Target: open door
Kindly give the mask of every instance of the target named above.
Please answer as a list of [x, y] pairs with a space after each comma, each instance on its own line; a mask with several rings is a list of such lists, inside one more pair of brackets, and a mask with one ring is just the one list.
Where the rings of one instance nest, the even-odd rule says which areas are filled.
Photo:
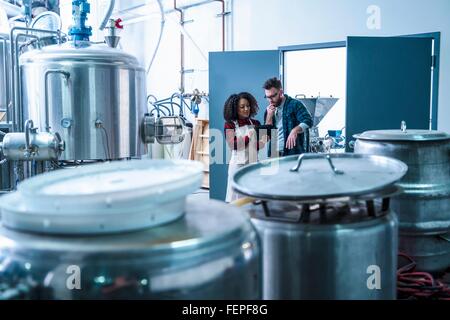
[[280, 52], [277, 50], [269, 51], [222, 52], [210, 53], [209, 61], [210, 127], [210, 134], [213, 132], [221, 132], [223, 143], [216, 143], [217, 135], [211, 137], [210, 143], [216, 147], [222, 146], [221, 150], [217, 150], [213, 148], [210, 151], [212, 161], [210, 165], [210, 198], [213, 199], [224, 201], [226, 196], [228, 170], [227, 147], [224, 137], [224, 124], [223, 111], [224, 103], [231, 94], [246, 91], [254, 95], [258, 102], [260, 110], [256, 118], [262, 122], [265, 109], [267, 102], [264, 98], [264, 91], [262, 87], [265, 81], [269, 78], [279, 76]]
[[[406, 121], [408, 128], [421, 129], [430, 129], [431, 109], [432, 68], [433, 64], [432, 50], [433, 38], [395, 37], [349, 37], [347, 44], [348, 49], [347, 58], [347, 102], [346, 129], [348, 142], [353, 141], [353, 135], [369, 130], [400, 129], [401, 121]], [[346, 149], [350, 151], [348, 144]]]

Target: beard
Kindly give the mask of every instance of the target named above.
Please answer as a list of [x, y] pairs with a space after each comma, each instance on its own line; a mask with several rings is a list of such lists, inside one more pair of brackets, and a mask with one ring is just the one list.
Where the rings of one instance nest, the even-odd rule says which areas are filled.
[[274, 102], [274, 104], [273, 105], [277, 108], [281, 106], [283, 101], [283, 100], [281, 97], [278, 101]]

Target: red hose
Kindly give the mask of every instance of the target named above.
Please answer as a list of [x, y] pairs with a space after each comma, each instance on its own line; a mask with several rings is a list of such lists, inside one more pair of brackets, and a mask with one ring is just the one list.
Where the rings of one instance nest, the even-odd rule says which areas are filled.
[[398, 287], [398, 294], [400, 299], [433, 300], [445, 300], [450, 301], [450, 288], [448, 284], [445, 284], [441, 281], [435, 279], [431, 274], [424, 272], [419, 272], [415, 271], [417, 264], [412, 258], [405, 254], [401, 253], [398, 256], [405, 259], [410, 262], [406, 265], [398, 269], [397, 273]]

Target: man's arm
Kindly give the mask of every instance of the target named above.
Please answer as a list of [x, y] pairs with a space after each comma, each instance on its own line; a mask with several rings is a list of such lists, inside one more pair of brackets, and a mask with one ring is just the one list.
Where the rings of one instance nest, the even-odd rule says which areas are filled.
[[300, 102], [299, 103], [296, 110], [296, 117], [298, 122], [300, 123], [298, 127], [299, 127], [300, 133], [306, 132], [306, 130], [312, 128], [313, 126], [313, 120], [311, 115], [305, 106]]
[[287, 140], [286, 148], [290, 150], [296, 147], [297, 143], [297, 139], [298, 135], [303, 133], [307, 130], [313, 126], [313, 121], [311, 116], [308, 110], [303, 104], [299, 102], [299, 103], [296, 107], [295, 115], [297, 120], [300, 124], [293, 129], [290, 134]]

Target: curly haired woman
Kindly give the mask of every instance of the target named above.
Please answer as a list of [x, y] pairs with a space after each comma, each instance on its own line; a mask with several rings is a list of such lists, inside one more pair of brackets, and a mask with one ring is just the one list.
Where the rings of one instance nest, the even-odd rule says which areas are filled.
[[234, 173], [240, 168], [250, 163], [256, 162], [258, 150], [263, 147], [266, 142], [264, 139], [257, 141], [257, 134], [254, 128], [261, 125], [259, 121], [252, 118], [258, 113], [259, 108], [256, 100], [253, 95], [247, 92], [231, 95], [227, 100], [224, 107], [225, 131], [226, 140], [228, 145], [232, 151], [232, 156], [229, 164], [228, 175], [228, 184], [227, 189], [226, 202], [233, 202], [241, 197], [232, 189], [231, 184]]

